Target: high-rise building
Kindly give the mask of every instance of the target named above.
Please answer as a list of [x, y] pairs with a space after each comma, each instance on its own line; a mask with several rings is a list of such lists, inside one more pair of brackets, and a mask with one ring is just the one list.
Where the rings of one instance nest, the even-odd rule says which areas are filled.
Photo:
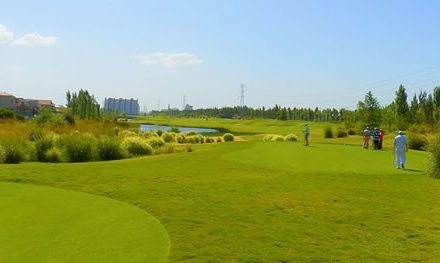
[[139, 115], [139, 109], [140, 111], [138, 100], [132, 99], [126, 99], [118, 98], [120, 99], [112, 98], [106, 98], [104, 104], [104, 110], [108, 112], [118, 112], [125, 113], [131, 115]]

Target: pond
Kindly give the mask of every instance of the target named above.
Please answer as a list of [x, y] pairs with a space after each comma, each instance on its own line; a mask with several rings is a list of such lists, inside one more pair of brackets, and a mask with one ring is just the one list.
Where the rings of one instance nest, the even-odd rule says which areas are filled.
[[216, 133], [220, 132], [216, 129], [208, 128], [187, 127], [170, 126], [164, 125], [162, 125], [142, 124], [140, 126], [140, 131], [155, 131], [160, 130], [167, 131], [171, 129], [172, 128], [177, 128], [183, 133], [190, 131], [195, 131], [198, 133]]

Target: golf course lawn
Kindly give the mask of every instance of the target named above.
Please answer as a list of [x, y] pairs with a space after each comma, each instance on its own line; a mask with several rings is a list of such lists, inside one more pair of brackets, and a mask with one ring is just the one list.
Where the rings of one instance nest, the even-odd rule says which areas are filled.
[[0, 187], [0, 256], [0, 262], [166, 262], [168, 257], [169, 241], [167, 233], [159, 221], [144, 211], [130, 205], [107, 198], [99, 197], [88, 194], [42, 186], [1, 182]]
[[[194, 146], [194, 152], [106, 162], [61, 164], [31, 163], [0, 166], [0, 180], [28, 184], [45, 185], [105, 196], [131, 204], [145, 210], [159, 220], [168, 231], [171, 244], [169, 262], [329, 262], [338, 261], [372, 262], [437, 261], [440, 257], [440, 180], [431, 179], [426, 175], [429, 159], [429, 153], [413, 151], [408, 152], [407, 170], [395, 169], [391, 151], [364, 150], [360, 147], [334, 144], [314, 144], [310, 147], [303, 147], [301, 143], [245, 141], [241, 142]], [[108, 250], [123, 257], [122, 249], [126, 249], [128, 260], [133, 243], [124, 243], [117, 252], [110, 244]], [[82, 228], [84, 215], [78, 215], [78, 219], [65, 222]], [[22, 233], [27, 240], [19, 241], [31, 245], [38, 235]], [[51, 233], [46, 233], [48, 240], [65, 228], [58, 224]], [[55, 253], [53, 248], [43, 247], [35, 255]], [[24, 224], [18, 219], [9, 220], [9, 229]], [[20, 242], [16, 248], [13, 242], [8, 250], [27, 251]], [[70, 204], [67, 197], [56, 199], [59, 203]], [[142, 232], [143, 226], [129, 224], [125, 227], [135, 228]], [[81, 257], [93, 252], [87, 250], [73, 256]], [[112, 218], [114, 213], [105, 212], [103, 217]], [[32, 250], [20, 255], [34, 257]], [[65, 248], [67, 260], [73, 252]], [[104, 213], [99, 209], [89, 209], [99, 214]], [[72, 238], [79, 237], [71, 231]]]

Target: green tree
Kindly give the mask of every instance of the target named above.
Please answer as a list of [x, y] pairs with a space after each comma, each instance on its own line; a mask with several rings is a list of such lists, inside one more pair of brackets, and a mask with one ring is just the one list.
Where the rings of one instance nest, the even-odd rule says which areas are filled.
[[77, 116], [81, 119], [96, 119], [100, 118], [100, 107], [95, 98], [86, 90], [81, 90], [77, 93], [68, 91], [66, 94], [67, 104], [67, 108], [71, 109], [71, 113], [75, 116]]
[[359, 101], [357, 107], [358, 118], [364, 123], [371, 126], [379, 126], [381, 122], [381, 112], [380, 105], [377, 99], [373, 95], [371, 91], [368, 91], [366, 95], [365, 96], [364, 101]]
[[408, 123], [410, 119], [410, 112], [409, 107], [407, 101], [407, 94], [405, 89], [403, 85], [402, 86], [401, 84], [396, 92], [396, 96], [394, 101], [395, 107], [396, 119], [397, 125], [399, 129], [406, 129], [408, 125]]

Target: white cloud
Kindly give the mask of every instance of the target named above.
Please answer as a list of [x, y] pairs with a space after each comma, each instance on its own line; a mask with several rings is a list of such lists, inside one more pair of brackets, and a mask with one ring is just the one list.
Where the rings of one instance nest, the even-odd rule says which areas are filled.
[[43, 36], [36, 32], [32, 33], [29, 33], [18, 39], [13, 42], [14, 45], [25, 46], [33, 47], [38, 46], [51, 46], [55, 45], [57, 41], [57, 37], [53, 36]]
[[4, 25], [0, 24], [0, 43], [5, 43], [11, 41], [13, 38], [13, 32], [9, 31], [7, 27]]
[[135, 57], [141, 64], [146, 65], [160, 65], [166, 67], [173, 67], [183, 65], [191, 65], [200, 64], [202, 61], [193, 54], [184, 52], [182, 53], [154, 53], [140, 54]]

